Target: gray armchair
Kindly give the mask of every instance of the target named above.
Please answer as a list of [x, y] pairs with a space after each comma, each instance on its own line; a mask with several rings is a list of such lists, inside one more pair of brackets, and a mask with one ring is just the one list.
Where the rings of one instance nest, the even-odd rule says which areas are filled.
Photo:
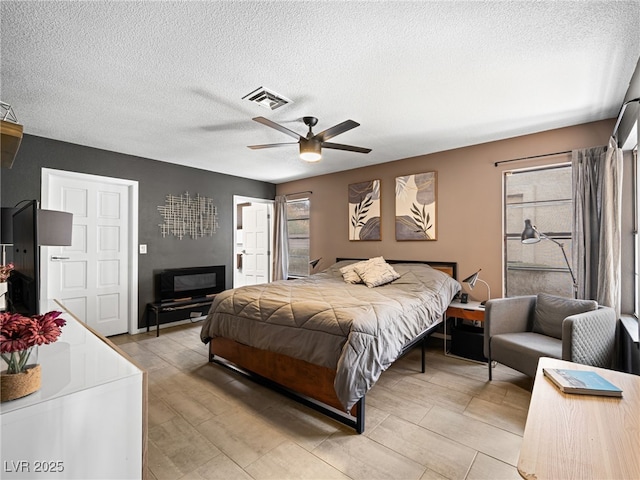
[[488, 360], [489, 380], [492, 380], [492, 362], [497, 362], [517, 370], [531, 377], [535, 376], [538, 360], [542, 356], [551, 357], [588, 365], [609, 368], [613, 367], [615, 342], [616, 320], [615, 310], [608, 307], [598, 306], [594, 300], [577, 300], [545, 294], [534, 296], [526, 296], [489, 300], [486, 304], [484, 328], [484, 355]]

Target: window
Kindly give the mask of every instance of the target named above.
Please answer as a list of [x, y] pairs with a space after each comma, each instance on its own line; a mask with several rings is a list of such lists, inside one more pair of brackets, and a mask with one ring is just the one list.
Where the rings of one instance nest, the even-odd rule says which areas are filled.
[[310, 199], [296, 199], [287, 201], [287, 220], [288, 232], [289, 254], [289, 268], [288, 272], [289, 276], [309, 276], [309, 255], [310, 243], [309, 239], [310, 225]]
[[505, 242], [504, 250], [505, 260], [505, 297], [536, 294], [541, 292], [568, 297], [573, 297], [572, 279], [561, 249], [556, 243], [544, 239], [534, 244], [522, 244], [521, 237], [526, 219], [530, 219], [532, 224], [542, 233], [563, 245], [569, 262], [571, 262], [572, 198], [572, 172], [570, 164], [507, 172], [504, 176], [504, 220]]

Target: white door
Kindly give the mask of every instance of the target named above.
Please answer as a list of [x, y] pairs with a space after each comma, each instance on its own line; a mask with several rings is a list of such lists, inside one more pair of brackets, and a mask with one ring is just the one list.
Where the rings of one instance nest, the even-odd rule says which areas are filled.
[[[70, 176], [64, 171], [60, 175], [52, 174], [47, 176], [46, 199], [46, 208], [67, 211], [73, 214], [72, 246], [66, 247], [48, 247], [42, 251], [43, 277], [47, 281], [43, 288], [42, 300], [48, 302], [49, 310], [53, 299], [58, 299], [72, 312], [91, 327], [106, 336], [128, 332], [131, 324], [130, 312], [137, 311], [137, 298], [133, 303], [130, 294], [131, 245], [129, 228], [130, 200], [129, 186], [116, 179], [86, 175]], [[43, 175], [43, 209], [45, 202], [44, 173]], [[136, 310], [129, 307], [136, 304]]]
[[270, 205], [263, 203], [254, 203], [242, 209], [243, 240], [242, 261], [242, 271], [245, 285], [251, 285], [270, 282]]

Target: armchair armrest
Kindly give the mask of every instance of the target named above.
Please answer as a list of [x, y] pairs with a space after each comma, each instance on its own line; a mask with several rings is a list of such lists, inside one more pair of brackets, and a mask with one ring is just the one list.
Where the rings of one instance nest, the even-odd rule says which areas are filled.
[[615, 310], [609, 307], [599, 306], [596, 310], [569, 316], [562, 322], [562, 359], [587, 365], [609, 368], [613, 367], [616, 330], [616, 317]]
[[521, 296], [509, 298], [493, 299], [487, 301], [485, 308], [484, 335], [484, 355], [489, 358], [489, 352], [490, 338], [495, 335], [506, 333], [526, 332], [530, 329], [532, 318], [535, 308], [536, 296]]

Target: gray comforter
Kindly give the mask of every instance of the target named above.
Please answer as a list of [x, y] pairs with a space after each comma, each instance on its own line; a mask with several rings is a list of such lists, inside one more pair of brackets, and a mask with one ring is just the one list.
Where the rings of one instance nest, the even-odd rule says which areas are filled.
[[338, 263], [321, 273], [297, 280], [280, 281], [228, 290], [217, 295], [202, 328], [201, 337], [206, 344], [213, 337], [225, 337], [256, 348], [276, 352], [336, 370], [335, 387], [338, 398], [347, 411], [373, 386], [379, 377], [401, 354], [403, 346], [432, 325], [442, 320], [442, 316], [454, 295], [460, 290], [460, 284], [449, 276], [424, 264], [393, 264], [394, 269], [402, 276], [389, 284], [375, 288], [345, 283], [338, 269], [350, 261]]

